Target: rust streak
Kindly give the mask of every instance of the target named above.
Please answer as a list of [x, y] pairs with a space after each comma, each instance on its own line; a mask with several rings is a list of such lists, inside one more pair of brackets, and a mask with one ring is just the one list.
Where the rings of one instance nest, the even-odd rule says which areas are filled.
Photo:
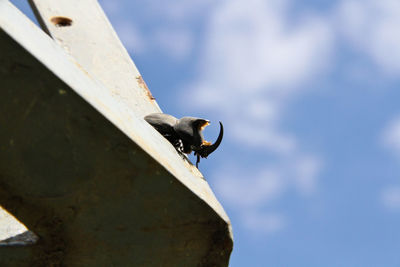
[[143, 79], [142, 76], [138, 76], [136, 77], [139, 87], [143, 88], [146, 92], [146, 93], [149, 98], [149, 99], [154, 100], [155, 100], [155, 98], [151, 93], [147, 86], [147, 85]]

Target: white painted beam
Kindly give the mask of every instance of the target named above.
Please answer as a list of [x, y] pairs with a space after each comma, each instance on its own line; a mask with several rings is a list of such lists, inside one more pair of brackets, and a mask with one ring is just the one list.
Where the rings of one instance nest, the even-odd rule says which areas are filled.
[[37, 18], [44, 29], [64, 50], [75, 58], [77, 63], [91, 75], [104, 84], [110, 91], [113, 97], [124, 103], [139, 116], [144, 116], [150, 113], [160, 112], [160, 109], [135, 65], [113, 29], [97, 0], [29, 0], [30, 3], [36, 14]]
[[218, 214], [228, 221], [229, 219], [222, 207], [215, 197], [202, 175], [195, 166], [182, 159], [170, 143], [164, 138], [138, 114], [126, 101], [122, 101], [111, 92], [103, 84], [93, 77], [89, 75], [82, 69], [74, 58], [70, 57], [55, 43], [23, 14], [8, 1], [0, 0], [0, 27], [16, 41], [69, 86], [78, 94], [95, 108], [125, 134], [145, 151], [154, 158], [172, 174], [201, 198], [214, 208]]

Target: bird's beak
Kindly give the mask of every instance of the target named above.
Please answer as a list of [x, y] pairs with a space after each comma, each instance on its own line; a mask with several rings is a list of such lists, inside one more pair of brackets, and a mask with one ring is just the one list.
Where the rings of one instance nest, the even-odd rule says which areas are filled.
[[[210, 126], [210, 122], [206, 120], [205, 121], [202, 125], [201, 124], [199, 128], [200, 132], [204, 130], [206, 126], [207, 127], [209, 124]], [[202, 144], [200, 145], [204, 146], [208, 146], [212, 145], [212, 143], [207, 141], [203, 139], [202, 142]]]
[[[198, 153], [202, 156], [200, 157], [206, 157], [217, 149], [221, 142], [223, 137], [223, 125], [220, 121], [220, 132], [218, 137], [214, 144], [211, 144], [211, 143], [207, 141], [203, 141], [202, 148]], [[207, 125], [209, 124], [208, 122]]]
[[209, 121], [205, 120], [205, 121], [200, 127], [200, 131], [204, 130], [205, 127], [211, 124], [210, 123]]

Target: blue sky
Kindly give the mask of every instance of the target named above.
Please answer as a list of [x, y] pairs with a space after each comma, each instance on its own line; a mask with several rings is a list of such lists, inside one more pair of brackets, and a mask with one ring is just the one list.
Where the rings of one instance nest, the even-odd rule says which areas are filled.
[[[220, 149], [200, 163], [200, 168], [232, 220], [235, 241], [230, 266], [400, 266], [400, 167], [400, 90], [400, 2], [396, 0], [341, 0], [337, 1], [249, 0], [230, 0], [110, 1], [102, 0], [102, 6], [164, 112], [180, 117], [186, 115], [203, 117], [211, 120], [212, 124], [205, 131], [206, 138], [213, 140], [217, 137], [219, 119], [224, 123], [226, 135]], [[25, 1], [12, 1], [27, 12]]]

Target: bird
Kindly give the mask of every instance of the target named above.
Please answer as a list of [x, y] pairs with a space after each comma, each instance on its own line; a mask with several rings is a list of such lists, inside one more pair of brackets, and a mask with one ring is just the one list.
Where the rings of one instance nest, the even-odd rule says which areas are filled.
[[143, 118], [151, 125], [165, 138], [172, 144], [179, 153], [190, 154], [192, 151], [197, 158], [196, 163], [197, 168], [201, 158], [206, 158], [219, 147], [223, 137], [223, 126], [222, 122], [219, 122], [220, 126], [220, 132], [217, 139], [213, 144], [205, 140], [202, 132], [206, 126], [210, 125], [210, 121], [205, 119], [194, 117], [183, 117], [179, 119], [171, 115], [163, 113], [151, 113]]

